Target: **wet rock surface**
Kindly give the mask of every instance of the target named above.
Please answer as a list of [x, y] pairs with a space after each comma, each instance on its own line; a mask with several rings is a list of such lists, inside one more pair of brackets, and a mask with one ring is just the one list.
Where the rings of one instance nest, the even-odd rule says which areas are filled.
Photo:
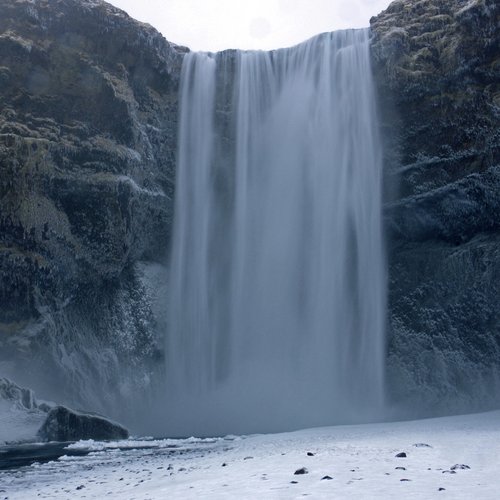
[[371, 20], [373, 61], [378, 83], [386, 148], [386, 220], [389, 238], [389, 308], [390, 352], [389, 375], [392, 397], [399, 402], [410, 402], [425, 414], [488, 408], [498, 403], [500, 351], [500, 142], [500, 4], [495, 0], [396, 0], [385, 11]]
[[[116, 409], [116, 401], [125, 401], [147, 385], [160, 350], [156, 337], [158, 323], [145, 278], [148, 268], [164, 261], [171, 228], [174, 181], [178, 83], [183, 49], [170, 44], [153, 27], [134, 21], [123, 12], [99, 0], [16, 1], [0, 0], [0, 263], [0, 365], [2, 373], [34, 389], [40, 395], [106, 411]], [[106, 399], [103, 394], [116, 396]]]

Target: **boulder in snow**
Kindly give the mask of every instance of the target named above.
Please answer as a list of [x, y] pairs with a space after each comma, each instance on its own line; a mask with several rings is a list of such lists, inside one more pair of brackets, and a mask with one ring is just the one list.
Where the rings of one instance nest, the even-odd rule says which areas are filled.
[[39, 438], [45, 441], [73, 441], [93, 439], [94, 440], [110, 440], [125, 439], [129, 437], [129, 432], [121, 425], [98, 415], [86, 413], [78, 412], [62, 406], [57, 406], [50, 411], [44, 423], [38, 433]]

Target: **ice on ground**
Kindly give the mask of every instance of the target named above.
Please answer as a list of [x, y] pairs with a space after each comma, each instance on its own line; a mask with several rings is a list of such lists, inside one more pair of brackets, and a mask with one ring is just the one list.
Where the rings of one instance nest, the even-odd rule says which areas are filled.
[[0, 377], [0, 445], [12, 443], [31, 442], [36, 440], [37, 433], [43, 423], [52, 404], [51, 402], [37, 401], [32, 390], [21, 387], [12, 381], [6, 378]]
[[[482, 414], [407, 422], [321, 428], [281, 434], [248, 436], [244, 439], [182, 440], [128, 440], [115, 446], [108, 443], [80, 443], [73, 446], [86, 446], [95, 450], [85, 457], [64, 457], [56, 461], [0, 474], [0, 492], [10, 499], [42, 498], [59, 499], [77, 498], [164, 499], [217, 499], [250, 498], [281, 499], [297, 498], [382, 499], [394, 498], [417, 499], [441, 498], [458, 499], [497, 499], [500, 486], [500, 411]], [[294, 474], [303, 468], [304, 474]]]
[[10, 401], [0, 399], [0, 445], [17, 442], [26, 442], [35, 441], [37, 433], [44, 421], [47, 415], [42, 411], [35, 409], [30, 410], [20, 407], [16, 404]]
[[132, 438], [125, 440], [103, 442], [92, 440], [82, 440], [68, 445], [65, 449], [79, 449], [93, 451], [100, 451], [114, 449], [119, 449], [123, 450], [130, 449], [155, 448], [159, 449], [168, 448], [179, 448], [187, 445], [208, 444], [216, 443], [225, 438], [198, 438], [192, 437], [185, 439], [142, 439]]

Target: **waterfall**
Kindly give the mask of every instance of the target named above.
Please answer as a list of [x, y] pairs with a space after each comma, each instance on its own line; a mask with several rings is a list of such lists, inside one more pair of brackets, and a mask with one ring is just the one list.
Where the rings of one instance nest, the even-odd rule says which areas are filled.
[[170, 260], [168, 328], [166, 353], [168, 407], [165, 426], [171, 435], [218, 434], [287, 430], [296, 428], [376, 419], [384, 401], [385, 313], [386, 292], [381, 213], [381, 153], [370, 64], [368, 30], [351, 30], [320, 35], [295, 47], [269, 52], [226, 51], [218, 54], [188, 53], [182, 68], [180, 134], [174, 229]]

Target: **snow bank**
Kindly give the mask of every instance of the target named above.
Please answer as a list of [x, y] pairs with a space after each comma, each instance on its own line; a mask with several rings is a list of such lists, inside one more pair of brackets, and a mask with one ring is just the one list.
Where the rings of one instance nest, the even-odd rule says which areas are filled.
[[31, 390], [22, 388], [6, 378], [0, 378], [0, 445], [9, 443], [35, 441], [37, 432], [47, 416], [48, 405], [43, 403], [38, 404]]

